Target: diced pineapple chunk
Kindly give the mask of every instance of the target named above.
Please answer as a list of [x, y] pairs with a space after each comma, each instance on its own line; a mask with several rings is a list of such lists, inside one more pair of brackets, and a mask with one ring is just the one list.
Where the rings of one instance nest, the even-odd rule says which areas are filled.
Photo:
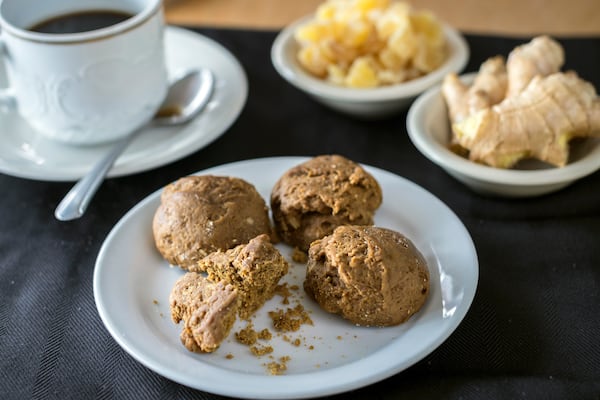
[[301, 48], [297, 56], [300, 62], [309, 72], [332, 83], [354, 87], [371, 87], [396, 83], [426, 74], [439, 67], [447, 57], [444, 32], [440, 23], [432, 13], [413, 10], [409, 3], [387, 0], [327, 0], [317, 8], [315, 18], [302, 26], [294, 33]]
[[345, 82], [346, 86], [356, 88], [370, 88], [378, 86], [379, 82], [375, 68], [373, 66], [373, 61], [367, 57], [361, 57], [354, 61], [346, 77]]

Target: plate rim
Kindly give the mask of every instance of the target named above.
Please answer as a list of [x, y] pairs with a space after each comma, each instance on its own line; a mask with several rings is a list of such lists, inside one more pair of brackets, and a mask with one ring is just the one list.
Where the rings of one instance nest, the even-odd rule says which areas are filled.
[[[241, 390], [233, 385], [227, 388], [216, 388], [201, 384], [164, 369], [147, 355], [136, 353], [113, 325], [102, 301], [102, 296], [99, 286], [102, 263], [111, 241], [125, 225], [150, 203], [159, 201], [161, 188], [151, 193], [128, 211], [111, 230], [102, 245], [96, 260], [93, 277], [93, 289], [96, 306], [105, 327], [117, 343], [129, 354], [140, 363], [162, 376], [189, 387], [221, 395], [243, 398], [288, 399], [330, 395], [344, 392], [375, 383], [398, 373], [420, 361], [443, 343], [459, 326], [470, 308], [476, 293], [479, 276], [479, 263], [474, 243], [467, 229], [455, 213], [437, 197], [415, 183], [394, 173], [372, 166], [361, 164], [368, 170], [403, 180], [406, 184], [428, 196], [441, 207], [463, 232], [465, 238], [469, 245], [470, 257], [473, 263], [469, 270], [471, 280], [457, 313], [452, 318], [447, 329], [437, 336], [430, 346], [397, 364], [392, 368], [368, 376], [356, 375], [365, 359], [369, 359], [384, 348], [381, 348], [363, 359], [334, 367], [307, 373], [277, 376], [248, 374], [236, 371], [230, 371], [206, 364], [210, 368], [226, 372], [231, 379], [244, 380], [251, 376], [253, 380], [273, 383], [275, 378], [281, 386], [292, 387], [291, 383], [300, 378], [308, 383], [300, 391], [272, 390], [258, 384], [261, 390], [250, 392]], [[220, 170], [259, 162], [284, 162], [296, 164], [306, 160], [311, 157], [287, 157], [270, 157], [242, 160], [224, 164], [198, 171], [190, 175], [214, 173]], [[340, 371], [347, 371], [348, 376], [353, 376], [350, 382], [332, 383], [334, 376], [339, 378]], [[331, 384], [326, 388], [313, 387], [312, 383], [316, 378]], [[394, 344], [395, 340], [387, 346]]]

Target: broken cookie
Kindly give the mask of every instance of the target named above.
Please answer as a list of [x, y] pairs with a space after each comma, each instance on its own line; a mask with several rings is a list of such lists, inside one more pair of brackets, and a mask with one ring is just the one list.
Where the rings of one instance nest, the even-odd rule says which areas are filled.
[[172, 320], [177, 324], [183, 320], [183, 327], [180, 337], [182, 343], [188, 350], [199, 353], [215, 351], [228, 335], [236, 319], [236, 315], [239, 307], [239, 296], [235, 287], [224, 282], [212, 282], [197, 272], [188, 272], [176, 282], [171, 292], [169, 300]]
[[189, 269], [197, 271], [205, 271], [208, 275], [208, 279], [214, 282], [222, 281], [236, 288], [240, 301], [238, 312], [241, 319], [248, 319], [255, 312], [268, 300], [273, 296], [279, 280], [288, 272], [289, 264], [271, 242], [268, 235], [264, 234], [254, 238], [247, 243], [226, 251], [217, 251], [210, 254]]

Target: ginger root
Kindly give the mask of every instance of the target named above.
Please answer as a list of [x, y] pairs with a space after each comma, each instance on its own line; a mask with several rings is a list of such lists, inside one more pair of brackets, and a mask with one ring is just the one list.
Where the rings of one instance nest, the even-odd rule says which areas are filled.
[[450, 73], [445, 78], [442, 87], [443, 94], [446, 99], [448, 105], [450, 118], [452, 123], [460, 122], [476, 112], [497, 104], [504, 99], [507, 88], [507, 74], [504, 59], [500, 56], [496, 56], [485, 61], [481, 66], [478, 73], [470, 87], [464, 83], [460, 81], [456, 73]]
[[569, 142], [572, 138], [590, 136], [592, 132], [600, 133], [600, 102], [593, 86], [578, 77], [574, 72], [553, 74], [547, 77], [536, 76], [520, 95], [508, 98], [496, 106], [482, 110], [462, 121], [455, 124], [454, 129], [458, 142], [466, 148], [470, 149], [469, 159], [500, 168], [510, 168], [522, 158], [536, 158], [556, 166], [566, 166], [569, 153]]
[[600, 101], [593, 86], [580, 78], [573, 72], [565, 73], [559, 72], [564, 60], [564, 52], [559, 43], [546, 36], [539, 36], [529, 43], [515, 48], [509, 55], [505, 66], [502, 57], [494, 57], [483, 63], [471, 87], [462, 83], [455, 74], [447, 76], [442, 86], [442, 92], [447, 104], [452, 128], [451, 148], [459, 154], [467, 156], [470, 160], [501, 168], [512, 168], [520, 159], [535, 158], [558, 167], [567, 165], [569, 153], [569, 142], [572, 138], [600, 135]]
[[524, 90], [532, 79], [537, 76], [547, 76], [560, 71], [560, 69], [564, 63], [564, 51], [559, 43], [547, 36], [540, 36], [535, 38], [529, 43], [516, 47], [509, 55], [507, 60], [508, 88], [506, 97], [511, 97], [517, 95]]

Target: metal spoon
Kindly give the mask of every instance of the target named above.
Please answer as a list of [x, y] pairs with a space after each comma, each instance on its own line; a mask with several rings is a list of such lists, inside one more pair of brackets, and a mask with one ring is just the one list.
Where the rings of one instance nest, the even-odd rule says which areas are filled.
[[58, 220], [65, 221], [76, 219], [84, 214], [91, 200], [114, 163], [119, 156], [135, 137], [147, 127], [156, 125], [165, 126], [176, 125], [186, 123], [198, 114], [206, 105], [211, 97], [215, 81], [214, 76], [209, 69], [200, 69], [188, 73], [173, 83], [170, 87], [166, 97], [160, 108], [151, 121], [114, 144], [113, 149], [92, 168], [83, 178], [78, 181], [62, 200], [55, 210], [55, 216]]

